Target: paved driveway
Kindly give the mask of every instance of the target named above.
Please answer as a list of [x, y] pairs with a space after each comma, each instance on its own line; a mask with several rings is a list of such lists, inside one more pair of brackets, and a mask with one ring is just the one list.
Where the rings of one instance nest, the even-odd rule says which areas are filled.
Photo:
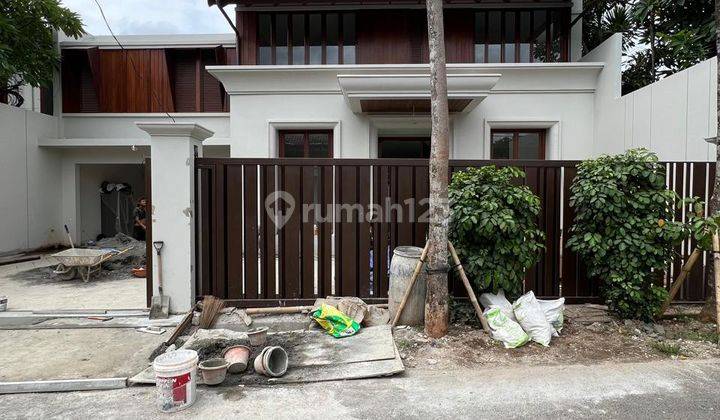
[[358, 418], [412, 418], [423, 419], [444, 418], [461, 419], [517, 417], [548, 418], [718, 418], [720, 410], [720, 365], [718, 360], [690, 361], [673, 361], [668, 360], [644, 363], [561, 366], [545, 367], [539, 366], [433, 372], [412, 370], [402, 377], [288, 386], [218, 388], [200, 388], [197, 404], [187, 410], [171, 416], [161, 414], [154, 408], [154, 391], [153, 387], [129, 388], [115, 391], [12, 395], [0, 396], [0, 411], [6, 419], [25, 418], [211, 418], [330, 418], [335, 419]]

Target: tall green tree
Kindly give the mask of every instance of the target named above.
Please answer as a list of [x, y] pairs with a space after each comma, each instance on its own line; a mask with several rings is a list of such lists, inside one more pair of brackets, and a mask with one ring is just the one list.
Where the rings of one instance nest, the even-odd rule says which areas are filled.
[[4, 98], [19, 106], [24, 101], [19, 91], [20, 87], [26, 84], [36, 87], [50, 85], [53, 77], [53, 70], [59, 67], [60, 55], [54, 40], [54, 31], [61, 31], [71, 37], [78, 38], [84, 34], [83, 26], [78, 14], [60, 5], [59, 0], [0, 0], [0, 98]]
[[631, 0], [627, 1], [605, 0], [586, 0], [584, 4], [583, 21], [583, 47], [586, 52], [593, 49], [616, 31], [623, 33], [623, 49], [625, 56], [625, 66], [623, 74], [623, 92], [627, 93], [642, 87], [668, 75], [689, 67], [715, 55], [715, 25], [713, 17], [714, 5], [713, 0]]

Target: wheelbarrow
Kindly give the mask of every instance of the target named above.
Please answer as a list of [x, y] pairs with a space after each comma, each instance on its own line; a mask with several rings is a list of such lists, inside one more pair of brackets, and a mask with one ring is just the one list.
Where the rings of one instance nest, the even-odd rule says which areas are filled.
[[88, 249], [72, 248], [52, 255], [59, 263], [54, 272], [61, 280], [71, 280], [79, 276], [87, 283], [90, 280], [91, 276], [100, 272], [102, 263], [114, 257], [129, 251], [131, 247], [121, 251], [113, 249]]

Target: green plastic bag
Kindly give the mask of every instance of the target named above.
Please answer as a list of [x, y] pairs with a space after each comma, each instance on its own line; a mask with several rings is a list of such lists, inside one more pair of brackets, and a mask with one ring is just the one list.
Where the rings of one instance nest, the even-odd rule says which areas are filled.
[[322, 304], [319, 308], [311, 313], [311, 317], [316, 321], [331, 335], [336, 338], [346, 337], [354, 334], [360, 329], [360, 325], [351, 318], [347, 316], [337, 309], [326, 304]]

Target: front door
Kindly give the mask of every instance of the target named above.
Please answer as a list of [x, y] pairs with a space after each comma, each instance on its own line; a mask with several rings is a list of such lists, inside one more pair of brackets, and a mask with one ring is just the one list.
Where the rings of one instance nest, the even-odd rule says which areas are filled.
[[378, 158], [404, 158], [429, 159], [430, 155], [430, 137], [378, 137]]

